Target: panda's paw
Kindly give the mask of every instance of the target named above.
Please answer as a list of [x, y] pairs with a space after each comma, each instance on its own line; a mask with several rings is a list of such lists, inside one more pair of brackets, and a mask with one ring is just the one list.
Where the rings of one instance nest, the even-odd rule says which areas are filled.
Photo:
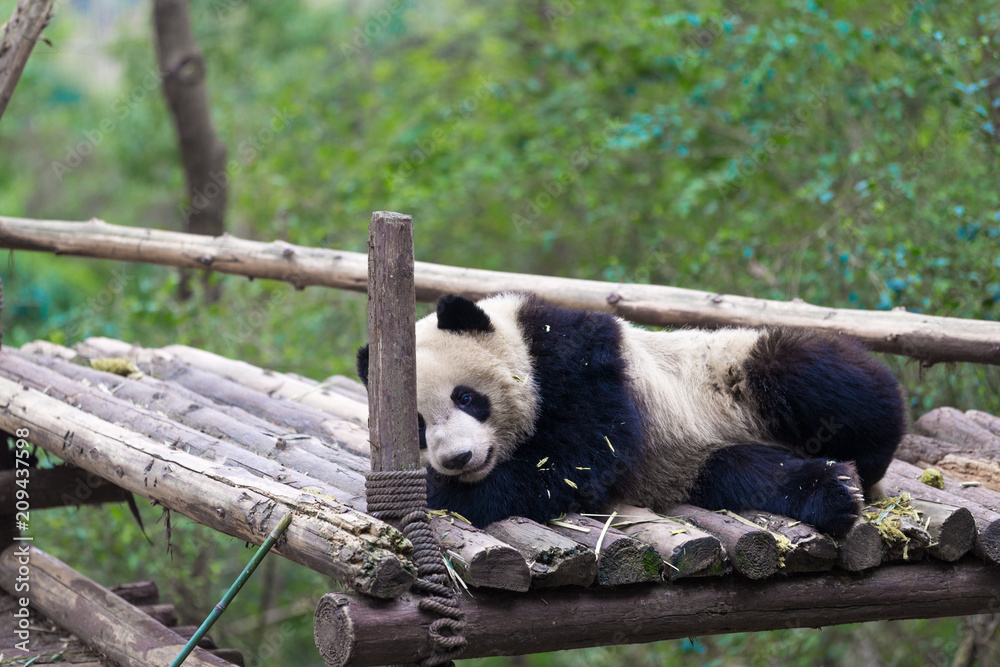
[[846, 535], [859, 517], [864, 504], [860, 481], [853, 463], [842, 462], [822, 461], [823, 467], [819, 473], [817, 483], [807, 505], [803, 520], [813, 525], [822, 532], [838, 538]]

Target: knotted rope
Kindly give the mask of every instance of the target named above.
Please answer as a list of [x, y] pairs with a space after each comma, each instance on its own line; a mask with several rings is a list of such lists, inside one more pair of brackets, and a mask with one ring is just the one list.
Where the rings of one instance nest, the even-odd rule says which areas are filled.
[[369, 471], [366, 476], [367, 508], [371, 515], [382, 520], [399, 522], [400, 529], [413, 546], [412, 558], [417, 567], [417, 578], [412, 588], [424, 595], [419, 602], [419, 608], [443, 617], [432, 622], [428, 630], [433, 653], [419, 664], [424, 667], [448, 664], [460, 655], [466, 645], [464, 614], [459, 605], [456, 592], [451, 588], [447, 570], [429, 523], [426, 496], [426, 472], [422, 469], [414, 471]]

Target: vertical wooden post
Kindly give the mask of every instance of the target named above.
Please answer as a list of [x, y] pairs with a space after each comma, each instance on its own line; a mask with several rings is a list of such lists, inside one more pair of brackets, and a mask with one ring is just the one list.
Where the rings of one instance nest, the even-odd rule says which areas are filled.
[[371, 461], [372, 471], [415, 470], [420, 468], [416, 401], [414, 254], [412, 216], [391, 212], [373, 212], [369, 229], [368, 290], [369, 374], [368, 378]]

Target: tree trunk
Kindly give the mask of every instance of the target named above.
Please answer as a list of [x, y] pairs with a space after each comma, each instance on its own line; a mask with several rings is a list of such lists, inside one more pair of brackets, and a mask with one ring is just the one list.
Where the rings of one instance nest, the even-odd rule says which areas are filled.
[[54, 0], [18, 0], [11, 17], [6, 23], [0, 33], [0, 117], [2, 117], [33, 48], [51, 19]]

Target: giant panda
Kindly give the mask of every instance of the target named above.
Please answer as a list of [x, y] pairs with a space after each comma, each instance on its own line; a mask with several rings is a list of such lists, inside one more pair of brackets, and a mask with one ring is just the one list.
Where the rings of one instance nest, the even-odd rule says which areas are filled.
[[[440, 298], [436, 311], [416, 323], [417, 406], [422, 459], [428, 467], [428, 506], [455, 511], [480, 528], [505, 517], [522, 516], [543, 522], [570, 511], [599, 513], [617, 501], [665, 512], [678, 503], [689, 502], [708, 509], [763, 510], [802, 520], [833, 536], [843, 536], [857, 519], [864, 497], [882, 477], [904, 432], [905, 410], [900, 387], [890, 371], [853, 338], [783, 328], [647, 331], [609, 314], [571, 310], [546, 304], [528, 293], [504, 293], [475, 302], [451, 294]], [[367, 383], [368, 345], [358, 350], [358, 375]]]

